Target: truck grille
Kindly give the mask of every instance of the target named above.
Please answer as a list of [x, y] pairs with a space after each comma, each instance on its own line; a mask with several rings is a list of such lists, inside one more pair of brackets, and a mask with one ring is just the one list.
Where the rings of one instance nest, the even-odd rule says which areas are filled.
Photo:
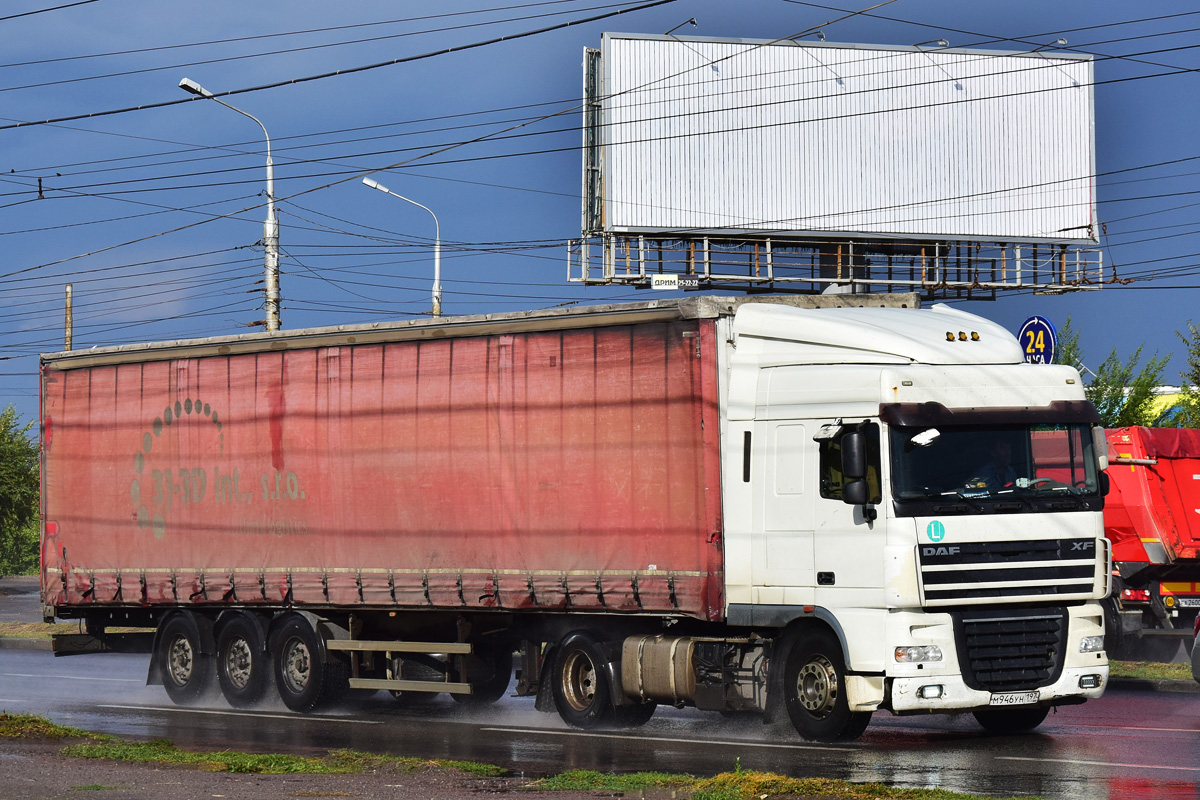
[[1098, 563], [1095, 538], [1070, 538], [1065, 539], [918, 545], [918, 555], [924, 600], [927, 606], [961, 605], [981, 602], [1060, 599], [1086, 599], [1093, 595]]
[[960, 665], [965, 683], [973, 689], [994, 692], [1029, 690], [1048, 685], [1058, 679], [1062, 668], [1067, 621], [1065, 608], [1040, 608], [1001, 616], [993, 612], [953, 612]]

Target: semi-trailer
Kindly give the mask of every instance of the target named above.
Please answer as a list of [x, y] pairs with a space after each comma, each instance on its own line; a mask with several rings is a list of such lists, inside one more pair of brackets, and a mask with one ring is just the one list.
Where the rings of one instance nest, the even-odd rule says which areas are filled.
[[176, 703], [190, 704], [216, 687], [235, 707], [257, 703], [274, 685], [284, 705], [301, 712], [332, 701], [346, 691], [445, 692], [462, 702], [492, 702], [509, 690], [516, 652], [517, 692], [576, 727], [641, 725], [662, 704], [787, 717], [804, 738], [829, 741], [860, 736], [876, 709], [905, 714], [972, 712], [986, 728], [1016, 732], [1040, 725], [1050, 708], [1101, 696], [1108, 677], [1101, 600], [1110, 590], [1111, 560], [1101, 521], [1106, 483], [1102, 432], [1075, 370], [1027, 363], [1015, 338], [990, 321], [943, 306], [921, 309], [914, 294], [770, 298], [691, 297], [638, 303], [334, 327], [66, 351], [41, 357], [42, 497], [42, 593], [45, 619], [80, 620], [84, 631], [55, 637], [56, 653], [140, 649], [151, 652], [149, 675]]
[[1179, 652], [1180, 644], [1191, 642], [1193, 623], [1200, 608], [1200, 430], [1133, 426], [1107, 430], [1112, 493], [1107, 498], [1104, 513], [1105, 531], [1112, 544], [1114, 567], [1114, 591], [1106, 603], [1109, 654], [1118, 659], [1170, 661]]

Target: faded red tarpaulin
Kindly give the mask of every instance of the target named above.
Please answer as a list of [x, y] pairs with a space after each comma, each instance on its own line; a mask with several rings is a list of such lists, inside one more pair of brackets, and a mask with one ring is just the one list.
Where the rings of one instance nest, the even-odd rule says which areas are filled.
[[647, 610], [715, 619], [722, 615], [717, 379], [712, 321], [693, 321], [316, 348], [43, 371], [43, 417], [56, 431], [45, 451], [45, 514], [59, 525], [55, 550], [46, 555], [50, 603], [240, 603]]

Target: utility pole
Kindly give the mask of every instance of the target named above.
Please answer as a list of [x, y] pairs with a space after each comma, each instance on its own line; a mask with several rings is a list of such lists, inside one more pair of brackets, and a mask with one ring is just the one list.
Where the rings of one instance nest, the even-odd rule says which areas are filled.
[[65, 323], [64, 350], [68, 351], [72, 350], [73, 333], [73, 303], [72, 299], [73, 287], [71, 283], [65, 284]]
[[251, 119], [261, 126], [266, 142], [266, 181], [267, 217], [264, 223], [264, 268], [266, 328], [268, 332], [279, 331], [281, 324], [280, 313], [279, 266], [279, 227], [275, 209], [273, 181], [273, 164], [269, 134], [264, 124], [256, 117], [220, 99], [191, 79], [183, 78], [178, 86], [189, 93], [212, 100], [238, 113]]

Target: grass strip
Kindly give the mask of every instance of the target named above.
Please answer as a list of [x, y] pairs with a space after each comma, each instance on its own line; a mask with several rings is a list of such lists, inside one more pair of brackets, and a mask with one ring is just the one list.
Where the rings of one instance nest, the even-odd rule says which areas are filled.
[[[15, 638], [51, 641], [54, 634], [69, 634], [82, 632], [79, 626], [74, 623], [63, 622], [57, 623], [27, 622], [1, 622], [0, 627], [0, 638]], [[146, 628], [116, 627], [106, 629], [111, 633], [144, 633], [151, 630]]]
[[94, 734], [78, 728], [56, 724], [42, 717], [26, 714], [18, 714], [0, 713], [0, 738], [66, 739], [81, 738], [97, 741], [105, 741], [114, 738], [103, 734]]
[[275, 753], [260, 754], [232, 751], [198, 752], [179, 749], [170, 740], [153, 740], [146, 742], [117, 741], [95, 744], [78, 744], [63, 748], [60, 754], [67, 757], [99, 759], [130, 762], [180, 765], [212, 772], [273, 775], [284, 774], [355, 774], [373, 772], [398, 773], [413, 772], [430, 766], [457, 770], [484, 777], [497, 777], [507, 773], [501, 768], [480, 763], [445, 760], [428, 760], [372, 754], [351, 750], [334, 750], [323, 756], [309, 757]]
[[0, 624], [0, 638], [17, 638], [49, 641], [54, 633], [71, 632], [61, 625], [50, 624], [35, 622], [5, 622]]
[[634, 793], [656, 788], [689, 788], [695, 785], [697, 779], [688, 775], [651, 772], [643, 772], [627, 774], [612, 774], [586, 770], [573, 770], [536, 780], [529, 784], [531, 788], [549, 791], [599, 791], [623, 793]]
[[[529, 788], [547, 791], [595, 791], [609, 793], [637, 793], [652, 790], [674, 790], [681, 796], [696, 800], [763, 800], [770, 797], [819, 798], [823, 800], [995, 800], [938, 789], [901, 789], [878, 784], [858, 784], [835, 780], [811, 778], [793, 778], [772, 773], [739, 769], [705, 778], [663, 773], [639, 773], [619, 775], [583, 770], [571, 771], [532, 782]], [[1027, 797], [1021, 800], [1038, 800]]]
[[1127, 678], [1151, 680], [1193, 680], [1191, 663], [1174, 663], [1110, 661], [1110, 678]]

